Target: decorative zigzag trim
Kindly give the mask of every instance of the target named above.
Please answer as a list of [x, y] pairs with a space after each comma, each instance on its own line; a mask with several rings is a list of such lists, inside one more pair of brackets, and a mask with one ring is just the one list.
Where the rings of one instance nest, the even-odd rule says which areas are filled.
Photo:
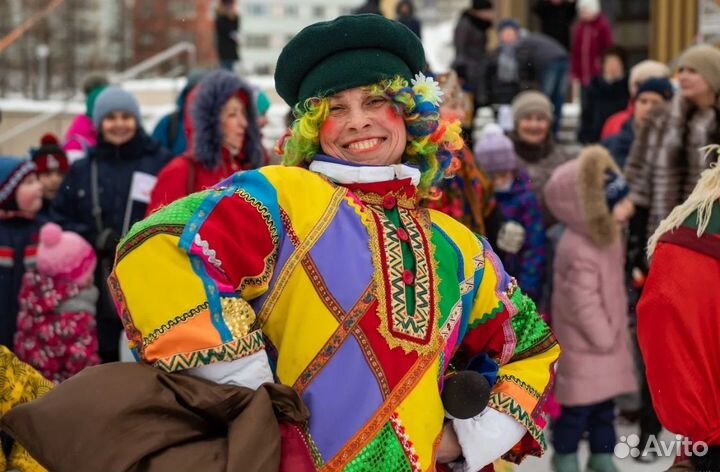
[[196, 233], [194, 239], [194, 243], [202, 249], [202, 253], [206, 256], [208, 260], [212, 265], [218, 269], [222, 270], [222, 265], [221, 261], [216, 258], [217, 254], [215, 250], [210, 248], [208, 241], [204, 240], [200, 237], [199, 233]]
[[153, 365], [158, 368], [167, 372], [172, 372], [211, 364], [215, 362], [226, 362], [248, 356], [260, 351], [265, 348], [265, 341], [261, 330], [256, 330], [244, 337], [216, 347], [180, 354], [157, 360]]
[[204, 311], [207, 310], [209, 305], [207, 301], [174, 318], [167, 321], [169, 322], [162, 325], [143, 338], [143, 344], [146, 348], [164, 334], [172, 329], [173, 327], [183, 323], [193, 318]]
[[267, 227], [272, 242], [273, 250], [265, 257], [263, 273], [255, 277], [244, 277], [236, 289], [239, 294], [248, 286], [260, 286], [266, 283], [270, 278], [278, 256], [278, 250], [280, 238], [279, 233], [272, 216], [267, 207], [259, 200], [243, 189], [238, 189], [236, 195], [251, 205], [263, 219]]
[[538, 446], [522, 455], [512, 454], [509, 453], [504, 459], [517, 463], [523, 459], [524, 455], [532, 455], [540, 458], [546, 449], [546, 444], [543, 431], [533, 420], [528, 412], [519, 405], [516, 400], [506, 393], [502, 392], [496, 392], [491, 395], [488, 405], [499, 412], [504, 413], [512, 417], [528, 430], [528, 432]]
[[403, 425], [396, 411], [391, 415], [390, 421], [391, 425], [397, 437], [400, 442], [412, 469], [413, 472], [422, 472], [422, 468], [417, 454], [408, 434], [407, 434]]

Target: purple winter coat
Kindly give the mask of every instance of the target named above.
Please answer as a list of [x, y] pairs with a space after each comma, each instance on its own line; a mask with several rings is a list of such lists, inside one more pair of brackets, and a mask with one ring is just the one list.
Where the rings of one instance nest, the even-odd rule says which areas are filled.
[[578, 158], [558, 167], [544, 188], [546, 204], [555, 217], [567, 226], [557, 246], [554, 263], [554, 282], [552, 298], [553, 329], [563, 350], [558, 366], [555, 388], [556, 399], [564, 406], [579, 406], [593, 404], [608, 400], [620, 394], [637, 391], [631, 336], [628, 327], [627, 297], [624, 282], [624, 250], [619, 228], [608, 210], [604, 194], [605, 171], [609, 169], [621, 173], [609, 153], [601, 146], [592, 146], [585, 149]]

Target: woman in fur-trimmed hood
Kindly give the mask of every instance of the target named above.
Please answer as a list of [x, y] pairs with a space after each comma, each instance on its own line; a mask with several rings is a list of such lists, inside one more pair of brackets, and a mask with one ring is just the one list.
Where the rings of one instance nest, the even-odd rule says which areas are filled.
[[190, 149], [184, 154], [174, 159], [160, 173], [148, 207], [148, 215], [156, 209], [191, 193], [209, 188], [238, 171], [254, 169], [266, 164], [266, 154], [262, 147], [253, 90], [248, 84], [232, 73], [223, 70], [219, 70], [210, 74], [199, 83], [197, 92], [191, 94], [188, 99], [189, 116], [185, 118]]
[[637, 389], [630, 335], [627, 325], [627, 300], [624, 282], [624, 249], [619, 226], [630, 218], [633, 206], [628, 197], [629, 188], [609, 153], [599, 145], [585, 148], [578, 158], [559, 166], [546, 185], [544, 191], [546, 203], [553, 215], [567, 226], [558, 244], [555, 256], [552, 302], [553, 328], [564, 351], [558, 365], [555, 395], [563, 410], [554, 430], [555, 470], [563, 471], [577, 470], [577, 446], [584, 430], [590, 431], [591, 469], [597, 471], [616, 470], [608, 468], [612, 463], [612, 450], [615, 444], [613, 398], [619, 394], [633, 392]]

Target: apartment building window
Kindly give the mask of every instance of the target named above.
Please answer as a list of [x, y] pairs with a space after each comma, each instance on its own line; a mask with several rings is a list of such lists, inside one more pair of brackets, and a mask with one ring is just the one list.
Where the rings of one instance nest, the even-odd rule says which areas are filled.
[[288, 17], [296, 17], [299, 15], [298, 6], [296, 5], [286, 5], [284, 9], [285, 11], [285, 15]]
[[265, 4], [257, 4], [253, 3], [247, 5], [247, 12], [249, 16], [265, 16], [267, 13], [267, 8]]
[[245, 38], [245, 44], [247, 47], [262, 48], [268, 48], [270, 45], [270, 36], [261, 34], [248, 34]]
[[326, 16], [326, 10], [325, 6], [319, 5], [317, 5], [312, 7], [312, 16], [319, 19], [327, 17]]

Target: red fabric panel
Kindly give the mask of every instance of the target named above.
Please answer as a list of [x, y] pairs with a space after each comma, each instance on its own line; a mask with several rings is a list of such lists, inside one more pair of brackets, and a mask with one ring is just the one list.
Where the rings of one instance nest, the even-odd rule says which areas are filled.
[[199, 235], [204, 241], [208, 241], [210, 249], [215, 250], [217, 259], [222, 263], [222, 269], [228, 278], [228, 282], [234, 287], [238, 287], [244, 277], [257, 277], [264, 273], [266, 259], [275, 249], [270, 228], [260, 212], [254, 205], [237, 195], [230, 198], [225, 198], [220, 201], [202, 226]]
[[401, 381], [403, 377], [411, 368], [418, 358], [417, 353], [413, 352], [406, 354], [402, 348], [398, 347], [391, 350], [383, 337], [378, 330], [380, 323], [376, 302], [370, 307], [361, 320], [359, 325], [369, 342], [371, 347], [378, 359], [380, 366], [373, 366], [373, 368], [381, 368], [383, 371], [388, 382], [388, 385], [391, 390]]
[[290, 423], [280, 423], [281, 443], [281, 454], [279, 472], [315, 472], [316, 470], [305, 438], [297, 425]]
[[656, 249], [648, 278], [638, 308], [638, 335], [640, 347], [646, 364], [648, 381], [654, 405], [662, 424], [670, 431], [687, 437], [694, 441], [704, 441], [710, 445], [720, 445], [720, 345], [720, 304], [718, 300], [717, 286], [720, 279], [720, 261], [674, 244], [660, 243]]

